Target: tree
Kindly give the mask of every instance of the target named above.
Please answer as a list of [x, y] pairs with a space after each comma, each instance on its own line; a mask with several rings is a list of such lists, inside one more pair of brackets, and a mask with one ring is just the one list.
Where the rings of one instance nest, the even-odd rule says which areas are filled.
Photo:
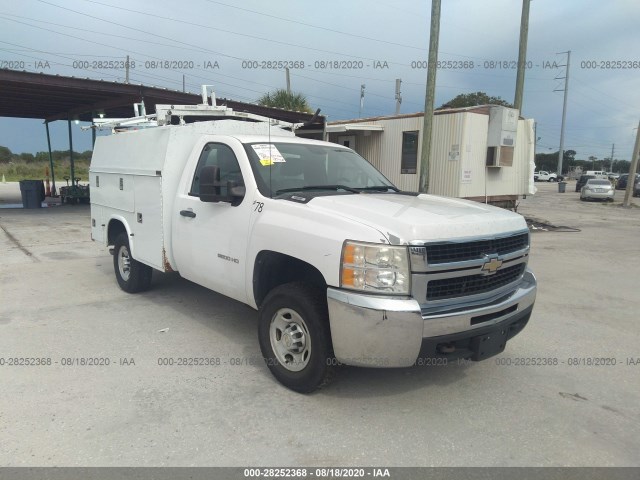
[[257, 102], [260, 105], [270, 107], [275, 107], [298, 112], [312, 113], [312, 110], [308, 103], [306, 98], [303, 94], [297, 93], [289, 93], [283, 89], [277, 89], [276, 91], [264, 94]]
[[575, 150], [568, 149], [563, 152], [563, 174], [570, 172], [571, 168], [576, 166], [576, 162], [575, 157], [577, 153]]
[[12, 153], [10, 149], [6, 147], [2, 146], [0, 146], [0, 163], [7, 163], [11, 161], [12, 157]]
[[573, 150], [565, 150], [563, 153], [563, 165], [566, 161], [567, 165], [568, 165], [575, 161], [575, 156], [577, 152]]
[[[537, 153], [535, 160], [536, 170], [549, 171], [556, 172], [558, 165], [558, 151], [553, 153]], [[573, 150], [565, 150], [563, 154], [563, 173], [569, 172], [571, 166], [576, 166], [575, 156], [577, 152]]]
[[558, 153], [557, 152], [553, 153], [537, 153], [535, 159], [536, 171], [550, 171], [554, 172], [557, 170], [558, 162]]
[[630, 166], [630, 162], [626, 160], [615, 160], [614, 165], [615, 170], [614, 171], [618, 173], [628, 173]]
[[29, 153], [21, 153], [19, 156], [20, 160], [21, 160], [27, 163], [31, 163], [35, 161], [35, 158], [33, 154]]
[[440, 106], [438, 109], [471, 107], [481, 105], [485, 105], [489, 104], [494, 105], [501, 105], [506, 107], [513, 108], [513, 105], [498, 97], [489, 96], [484, 92], [474, 92], [476, 93], [460, 94], [454, 98]]

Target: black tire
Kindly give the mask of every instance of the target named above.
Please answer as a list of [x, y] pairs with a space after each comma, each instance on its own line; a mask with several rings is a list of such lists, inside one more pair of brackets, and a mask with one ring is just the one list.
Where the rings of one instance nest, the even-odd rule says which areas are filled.
[[[278, 286], [267, 295], [260, 309], [259, 316], [258, 334], [261, 351], [267, 365], [274, 377], [286, 387], [300, 393], [309, 393], [328, 384], [335, 375], [336, 363], [333, 353], [326, 297], [325, 293], [318, 289], [302, 283], [295, 282]], [[286, 335], [289, 339], [289, 345], [285, 340]]]
[[150, 286], [152, 277], [152, 268], [137, 261], [131, 256], [128, 238], [126, 231], [118, 235], [114, 243], [114, 253], [113, 258], [115, 275], [121, 289], [129, 293], [136, 293], [147, 290]]

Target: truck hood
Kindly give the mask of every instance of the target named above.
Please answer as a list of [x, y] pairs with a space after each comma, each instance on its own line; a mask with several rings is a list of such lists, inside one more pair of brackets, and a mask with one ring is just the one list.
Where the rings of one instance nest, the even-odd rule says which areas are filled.
[[526, 222], [522, 216], [507, 210], [471, 201], [423, 194], [417, 196], [391, 193], [375, 194], [362, 193], [353, 195], [318, 196], [309, 202], [308, 207], [368, 225], [378, 230], [392, 244], [405, 244], [414, 240], [430, 241], [469, 237], [488, 236], [527, 229]]

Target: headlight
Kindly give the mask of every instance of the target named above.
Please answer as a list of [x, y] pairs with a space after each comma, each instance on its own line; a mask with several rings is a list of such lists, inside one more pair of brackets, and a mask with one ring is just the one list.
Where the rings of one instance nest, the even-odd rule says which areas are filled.
[[343, 246], [340, 269], [340, 285], [344, 288], [365, 291], [408, 295], [410, 290], [410, 277], [407, 247], [360, 243], [361, 242], [346, 241]]

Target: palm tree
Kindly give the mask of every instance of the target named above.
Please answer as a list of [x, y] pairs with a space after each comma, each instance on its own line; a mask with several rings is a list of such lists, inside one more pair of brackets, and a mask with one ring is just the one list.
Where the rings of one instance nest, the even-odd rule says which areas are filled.
[[277, 89], [276, 91], [264, 94], [263, 96], [259, 98], [257, 103], [262, 106], [282, 108], [288, 110], [309, 113], [313, 112], [307, 101], [306, 97], [302, 94], [296, 93], [290, 93], [283, 89]]

